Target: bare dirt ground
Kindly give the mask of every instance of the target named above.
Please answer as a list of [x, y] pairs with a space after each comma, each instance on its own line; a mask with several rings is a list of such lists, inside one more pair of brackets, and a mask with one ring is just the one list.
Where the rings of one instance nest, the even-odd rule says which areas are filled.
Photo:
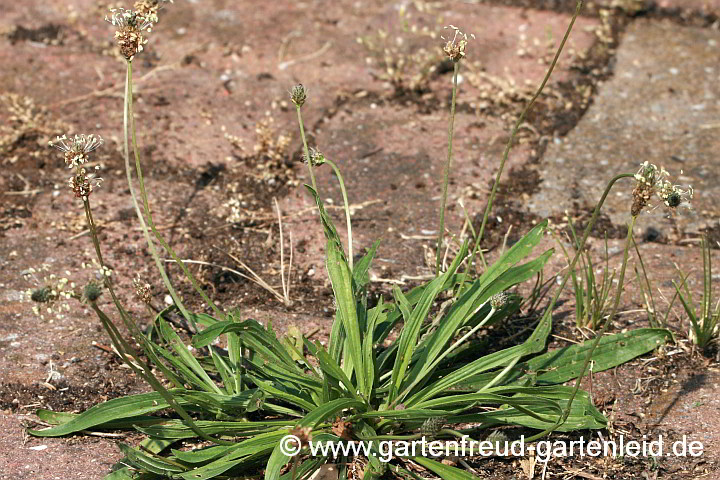
[[[164, 11], [146, 49], [134, 62], [139, 141], [156, 222], [181, 257], [205, 263], [192, 266], [210, 296], [225, 308], [238, 308], [246, 316], [326, 338], [333, 315], [331, 293], [324, 270], [322, 233], [302, 184], [308, 180], [288, 89], [300, 81], [310, 90], [304, 113], [310, 141], [342, 168], [354, 211], [354, 249], [360, 252], [378, 238], [383, 239], [372, 274], [377, 292], [388, 290], [387, 280], [402, 280], [407, 288], [430, 271], [425, 260], [435, 236], [445, 150], [452, 67], [441, 55], [443, 25], [454, 24], [475, 35], [462, 66], [448, 223], [459, 234], [463, 219], [460, 198], [478, 227], [511, 124], [543, 76], [573, 11], [572, 2], [513, 0], [479, 2], [283, 1], [273, 2], [177, 0]], [[112, 44], [112, 27], [102, 20], [111, 4], [79, 0], [10, 2], [0, 0], [0, 165], [0, 429], [0, 479], [101, 479], [121, 456], [113, 438], [36, 439], [24, 434], [36, 408], [78, 412], [107, 399], [149, 389], [118, 362], [91, 311], [75, 301], [59, 302], [35, 311], [26, 291], [67, 278], [79, 288], [97, 275], [81, 204], [66, 189], [68, 171], [47, 141], [62, 133], [97, 133], [107, 141], [94, 157], [106, 183], [91, 196], [106, 259], [125, 302], [137, 313], [142, 307], [133, 297], [132, 279], [138, 276], [153, 285], [153, 305], [163, 307], [165, 295], [132, 210], [121, 153], [122, 97], [125, 69]], [[703, 231], [720, 240], [716, 203], [718, 83], [717, 51], [720, 2], [696, 0], [605, 0], [587, 4], [557, 69], [511, 153], [486, 238], [493, 257], [506, 235], [510, 244], [546, 215], [562, 232], [568, 211], [581, 225], [606, 178], [646, 160], [685, 172], [687, 182], [700, 185], [698, 209], [670, 219], [651, 215], [640, 221], [640, 248], [656, 286], [670, 297], [675, 263], [696, 273], [703, 270], [697, 240]], [[593, 398], [612, 420], [614, 430], [635, 438], [686, 435], [706, 445], [700, 458], [557, 460], [535, 468], [535, 478], [652, 479], [719, 478], [717, 361], [692, 352], [687, 343], [688, 320], [677, 310], [670, 318], [679, 343], [593, 378]], [[294, 249], [292, 305], [286, 306], [266, 290], [227, 269], [249, 273], [231, 257], [239, 258], [273, 285], [279, 285], [279, 232], [272, 198], [279, 201], [285, 236], [292, 234]], [[611, 263], [620, 264], [624, 201], [617, 198], [593, 234], [592, 249], [600, 254], [604, 229], [611, 238]], [[641, 298], [633, 279], [615, 329], [647, 326]], [[481, 478], [527, 478], [517, 460], [491, 460], [473, 465]], [[553, 348], [581, 339], [567, 302], [555, 320]], [[332, 205], [341, 205], [340, 188], [328, 168], [318, 174], [321, 195]], [[173, 266], [170, 275], [193, 309], [205, 309]], [[499, 340], [525, 327], [513, 323], [495, 334]], [[557, 273], [565, 262], [556, 254], [548, 270]], [[330, 209], [339, 225], [343, 220], [340, 210]], [[690, 283], [697, 291], [700, 276], [694, 275]]]

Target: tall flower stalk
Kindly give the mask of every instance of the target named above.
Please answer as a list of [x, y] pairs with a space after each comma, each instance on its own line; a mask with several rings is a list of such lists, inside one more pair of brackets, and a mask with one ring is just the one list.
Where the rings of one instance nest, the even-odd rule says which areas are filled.
[[591, 221], [586, 228], [583, 238], [563, 280], [548, 309], [553, 307], [574, 269], [578, 259], [581, 255], [588, 237], [595, 224], [599, 211], [615, 181], [624, 178], [633, 177], [636, 183], [632, 193], [633, 201], [631, 205], [626, 239], [623, 254], [623, 259], [612, 310], [601, 328], [597, 333], [585, 358], [581, 372], [577, 379], [560, 423], [565, 422], [570, 415], [572, 403], [580, 389], [582, 382], [594, 353], [601, 339], [607, 331], [618, 310], [623, 289], [625, 276], [629, 255], [629, 249], [633, 239], [633, 229], [637, 219], [644, 209], [649, 207], [652, 197], [657, 196], [666, 207], [673, 209], [682, 205], [688, 205], [694, 193], [692, 187], [685, 189], [671, 183], [667, 178], [669, 174], [666, 170], [644, 161], [636, 174], [623, 174], [616, 177], [612, 180], [606, 189], [592, 216]]
[[[98, 262], [101, 268], [104, 283], [123, 322], [133, 337], [141, 346], [148, 357], [175, 387], [183, 387], [182, 383], [158, 358], [152, 346], [119, 300], [109, 275], [109, 270], [104, 261], [90, 203], [90, 196], [100, 184], [99, 179], [86, 173], [85, 164], [89, 162], [89, 154], [101, 146], [103, 142], [101, 137], [93, 135], [77, 135], [70, 137], [63, 135], [50, 145], [63, 152], [66, 165], [77, 170], [71, 179], [69, 185], [75, 196], [82, 199], [86, 220]], [[86, 299], [97, 315], [121, 358], [136, 374], [150, 384], [198, 436], [214, 443], [232, 444], [223, 440], [214, 439], [199, 428], [187, 412], [155, 376], [150, 367], [124, 338], [112, 321], [96, 304], [97, 296]]]
[[348, 261], [351, 272], [353, 268], [353, 249], [351, 216], [347, 192], [345, 185], [344, 178], [336, 163], [326, 157], [319, 151], [313, 148], [309, 148], [309, 157], [305, 157], [305, 162], [312, 167], [317, 167], [327, 163], [332, 169], [338, 181], [343, 199], [343, 206], [345, 213], [346, 224], [348, 239]]
[[471, 256], [470, 263], [467, 265], [472, 265], [476, 255], [479, 251], [484, 270], [487, 269], [487, 263], [485, 259], [480, 245], [483, 239], [485, 229], [493, 204], [504, 168], [518, 131], [525, 119], [528, 113], [542, 92], [550, 77], [573, 28], [575, 22], [583, 6], [584, 0], [577, 0], [576, 8], [568, 27], [558, 48], [548, 70], [539, 87], [518, 118], [512, 130], [504, 151], [497, 174], [495, 178], [474, 247]]
[[308, 147], [301, 110], [307, 99], [307, 91], [301, 83], [292, 88], [290, 92], [291, 100], [296, 106], [298, 121], [301, 137], [303, 144], [303, 160], [308, 166], [313, 190], [317, 193], [316, 178], [314, 172], [314, 168], [326, 163], [330, 165], [334, 172], [338, 180], [342, 195], [346, 219], [346, 224], [348, 239], [348, 261], [351, 272], [353, 268], [353, 243], [351, 217], [347, 193], [345, 186], [344, 179], [337, 165], [316, 149]]
[[[136, 54], [142, 51], [147, 42], [142, 33], [151, 30], [153, 21], [139, 13], [122, 9], [112, 10], [113, 16], [108, 21], [117, 27], [115, 36], [121, 53], [126, 59], [126, 82], [124, 100], [123, 123], [124, 155], [126, 175], [134, 207], [150, 252], [165, 285], [173, 301], [185, 319], [197, 330], [195, 319], [186, 309], [180, 297], [170, 281], [154, 242], [150, 235], [151, 230], [156, 239], [178, 265], [207, 305], [219, 316], [224, 319], [224, 315], [199, 285], [193, 275], [156, 228], [149, 205], [137, 144], [137, 138], [133, 110], [133, 88], [132, 63]], [[130, 156], [130, 142], [134, 153], [135, 167], [142, 203], [142, 210], [133, 184]]]
[[301, 109], [305, 103], [307, 98], [307, 91], [301, 83], [292, 88], [291, 93], [290, 91], [291, 100], [296, 107], [296, 110], [303, 148], [303, 152], [304, 158], [308, 160], [307, 163], [311, 179], [311, 184], [314, 191], [317, 192], [316, 178], [315, 177], [309, 149], [305, 133]]
[[[445, 165], [443, 179], [443, 190], [439, 215], [439, 227], [436, 251], [436, 266], [435, 273], [437, 277], [440, 273], [442, 260], [442, 248], [444, 239], [445, 223], [445, 214], [447, 201], [450, 170], [451, 170], [453, 146], [454, 125], [456, 108], [457, 88], [458, 75], [460, 66], [460, 61], [464, 58], [466, 48], [468, 41], [468, 35], [461, 32], [457, 27], [450, 25], [448, 28], [454, 29], [454, 35], [452, 40], [448, 40], [444, 48], [444, 52], [453, 63], [453, 82], [450, 114], [448, 130], [448, 148], [447, 159]], [[470, 36], [474, 39], [474, 34]]]

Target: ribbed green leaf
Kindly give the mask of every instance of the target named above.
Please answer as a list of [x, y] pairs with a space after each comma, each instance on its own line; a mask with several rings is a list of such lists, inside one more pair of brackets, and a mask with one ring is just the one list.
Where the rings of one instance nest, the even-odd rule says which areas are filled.
[[466, 471], [450, 466], [441, 463], [425, 457], [412, 457], [412, 460], [431, 471], [444, 480], [475, 480], [478, 478]]
[[282, 364], [302, 375], [303, 371], [288, 352], [285, 347], [277, 338], [272, 330], [264, 327], [258, 322], [254, 320], [248, 320], [240, 322], [229, 320], [216, 323], [194, 336], [192, 343], [197, 348], [201, 348], [210, 344], [217, 338], [222, 335], [230, 332], [239, 334], [241, 342], [247, 346], [251, 351], [270, 362]]
[[438, 366], [434, 363], [447, 347], [450, 340], [456, 336], [458, 329], [466, 325], [473, 318], [473, 314], [494, 295], [531, 278], [542, 269], [554, 251], [549, 250], [536, 259], [520, 266], [512, 267], [498, 276], [493, 283], [482, 289], [480, 280], [476, 281], [472, 286], [465, 291], [442, 320], [435, 331], [431, 334], [425, 342], [420, 342], [412, 370], [403, 381], [403, 388], [407, 388], [401, 399], [415, 391], [426, 382]]
[[366, 388], [362, 393], [365, 399], [370, 400], [378, 373], [374, 350], [374, 332], [377, 324], [383, 322], [387, 317], [387, 312], [389, 305], [385, 304], [381, 296], [377, 305], [368, 312], [368, 320], [362, 346], [364, 371], [363, 374], [367, 380]]
[[124, 444], [119, 443], [118, 446], [125, 456], [125, 461], [130, 465], [138, 469], [143, 470], [162, 475], [168, 476], [185, 471], [185, 468], [178, 465], [173, 462], [169, 462], [159, 457], [150, 455]]
[[309, 411], [315, 408], [315, 406], [312, 402], [312, 398], [308, 396], [299, 390], [291, 392], [277, 388], [278, 386], [262, 380], [253, 376], [249, 376], [257, 386], [260, 389], [271, 397], [279, 399], [289, 403], [296, 407]]
[[520, 345], [516, 346], [481, 357], [474, 361], [461, 367], [443, 378], [426, 387], [411, 397], [405, 402], [406, 406], [418, 405], [422, 402], [460, 384], [469, 377], [502, 366], [508, 365], [522, 357], [543, 350], [547, 337], [550, 333], [552, 322], [550, 309], [547, 309], [530, 338]]
[[[558, 386], [550, 387], [528, 387], [525, 391], [513, 395], [504, 406], [496, 410], [471, 414], [452, 416], [448, 416], [448, 421], [459, 423], [482, 423], [490, 426], [496, 424], [517, 425], [541, 430], [545, 430], [559, 422], [569, 399], [574, 387]], [[557, 431], [570, 431], [582, 429], [597, 429], [606, 428], [607, 420], [597, 409], [593, 404], [587, 392], [579, 391], [572, 404], [570, 414], [566, 422], [555, 427]], [[498, 389], [498, 391], [505, 390], [509, 393], [516, 389]]]
[[[263, 421], [259, 422], [239, 421], [235, 422], [225, 421], [195, 420], [196, 425], [209, 435], [222, 434], [229, 436], [248, 436], [261, 433], [267, 433], [278, 428], [291, 427], [297, 422], [293, 420]], [[150, 436], [159, 438], [180, 440], [178, 439], [193, 438], [197, 436], [190, 427], [180, 420], [155, 419], [162, 422], [145, 427], [137, 427], [137, 430]]]
[[362, 340], [356, 307], [356, 301], [352, 286], [352, 275], [342, 252], [336, 244], [329, 240], [327, 244], [327, 259], [326, 264], [334, 295], [337, 306], [337, 316], [341, 323], [346, 336], [345, 347], [349, 349], [344, 359], [345, 371], [349, 378], [352, 374], [353, 370], [357, 370], [356, 379], [359, 391], [366, 391], [366, 380], [363, 374], [362, 352], [361, 350]]
[[408, 302], [396, 286], [394, 293], [397, 303], [405, 318], [405, 323], [398, 342], [398, 349], [392, 372], [389, 395], [387, 401], [391, 405], [395, 400], [400, 390], [407, 373], [407, 369], [417, 345], [421, 327], [437, 295], [441, 292], [449, 277], [453, 275], [467, 252], [467, 242], [465, 242], [459, 252], [446, 272], [432, 281], [424, 291], [422, 296], [412, 312], [408, 314]]
[[175, 352], [183, 363], [189, 368], [200, 378], [202, 387], [207, 391], [219, 394], [223, 393], [215, 383], [208, 375], [177, 334], [164, 319], [160, 318], [157, 323], [161, 334], [165, 340]]
[[324, 375], [324, 377], [330, 377], [336, 380], [345, 387], [345, 394], [351, 396], [357, 400], [362, 401], [361, 397], [357, 393], [356, 388], [348, 378], [340, 367], [331, 356], [327, 353], [322, 345], [318, 341], [314, 344], [306, 340], [306, 344], [311, 354], [316, 357]]
[[[257, 457], [270, 454], [283, 437], [289, 433], [287, 429], [257, 435], [249, 439], [243, 441], [228, 449], [223, 456], [206, 465], [191, 470], [178, 476], [186, 480], [208, 480], [224, 473], [231, 469], [239, 466], [244, 462], [253, 457]], [[174, 451], [175, 455], [179, 455], [179, 452]]]
[[513, 266], [529, 255], [534, 247], [539, 243], [548, 224], [548, 220], [544, 220], [537, 225], [498, 259], [481, 275], [480, 280], [482, 284], [487, 285], [493, 283], [496, 278]]
[[367, 252], [359, 261], [355, 262], [353, 269], [353, 279], [358, 290], [364, 289], [369, 282], [369, 270], [376, 251], [380, 243], [380, 240], [374, 242]]
[[[168, 408], [168, 405], [159, 393], [152, 392], [113, 399], [94, 406], [67, 422], [51, 429], [43, 430], [28, 430], [32, 435], [43, 437], [57, 437], [100, 426], [116, 420], [124, 419], [134, 422], [138, 416]], [[191, 392], [181, 389], [168, 390], [176, 399], [180, 405], [197, 404], [201, 402], [214, 402], [219, 408], [228, 410], [245, 408], [253, 391], [248, 391], [234, 397], [229, 397], [221, 395], [216, 396], [205, 392]]]
[[[600, 341], [592, 357], [592, 364], [593, 372], [598, 372], [612, 368], [653, 350], [672, 338], [672, 333], [666, 329], [652, 328], [643, 328], [603, 337]], [[545, 385], [563, 383], [580, 375], [587, 353], [591, 348], [594, 339], [549, 352], [533, 358], [527, 362], [527, 369], [536, 374], [536, 383]]]

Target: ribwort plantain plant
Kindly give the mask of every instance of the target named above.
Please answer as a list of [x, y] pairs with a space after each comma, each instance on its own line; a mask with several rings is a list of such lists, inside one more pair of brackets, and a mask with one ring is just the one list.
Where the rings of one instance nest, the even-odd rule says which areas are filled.
[[[471, 268], [460, 271], [462, 264], [472, 265], [469, 241], [463, 242], [454, 260], [433, 279], [405, 293], [395, 286], [391, 299], [369, 300], [369, 269], [378, 247], [377, 241], [353, 264], [351, 218], [343, 178], [336, 164], [308, 147], [301, 110], [308, 102], [307, 90], [300, 84], [291, 90], [311, 181], [307, 189], [316, 206], [326, 241], [326, 264], [336, 308], [328, 344], [279, 337], [272, 325], [241, 318], [236, 311], [223, 312], [209, 299], [155, 227], [142, 171], [132, 107], [132, 61], [145, 44], [153, 19], [137, 12], [118, 10], [112, 21], [118, 28], [118, 46], [128, 62], [123, 126], [126, 173], [132, 199], [146, 240], [174, 305], [195, 329], [191, 345], [185, 344], [166, 319], [167, 310], [156, 315], [152, 324], [154, 337], [144, 333], [120, 302], [108, 275], [103, 278], [120, 318], [133, 339], [124, 338], [113, 321], [97, 304], [97, 294], [86, 297], [123, 361], [152, 387], [155, 392], [126, 396], [97, 405], [78, 415], [39, 410], [37, 416], [54, 427], [29, 433], [46, 438], [96, 430], [135, 430], [147, 436], [138, 446], [120, 445], [125, 457], [107, 478], [111, 480], [177, 478], [192, 480], [263, 475], [266, 480], [304, 480], [326, 463], [338, 463], [340, 478], [349, 478], [346, 460], [310, 453], [309, 444], [387, 439], [431, 441], [466, 435], [474, 437], [503, 424], [535, 430], [529, 441], [556, 431], [604, 428], [608, 423], [579, 384], [591, 360], [596, 372], [611, 368], [656, 348], [671, 335], [663, 329], [641, 329], [595, 339], [543, 354], [552, 326], [552, 311], [580, 256], [603, 203], [615, 183], [634, 174], [621, 174], [612, 179], [595, 209], [566, 274], [530, 337], [520, 344], [496, 351], [483, 351], [471, 340], [484, 328], [502, 321], [518, 311], [523, 299], [510, 289], [540, 274], [554, 250], [548, 250], [528, 260], [546, 230], [547, 221], [541, 222], [475, 277]], [[423, 457], [399, 456], [383, 464], [374, 445], [368, 458], [360, 459], [365, 480], [395, 475], [408, 477], [418, 465], [447, 480], [474, 478], [466, 471]], [[320, 196], [314, 170], [324, 162], [332, 167], [343, 192], [348, 233], [347, 253]], [[81, 139], [66, 147], [77, 171], [79, 190], [99, 264], [105, 266], [89, 200], [94, 184], [81, 167], [95, 143], [87, 137], [73, 137]], [[214, 313], [190, 313], [172, 287], [161, 264], [155, 241], [170, 254]], [[291, 458], [278, 443], [289, 434], [297, 438], [301, 450]], [[452, 299], [431, 322], [431, 311], [437, 299], [447, 293]], [[627, 245], [612, 315], [617, 310], [627, 258]], [[140, 199], [134, 188], [130, 157], [131, 143]], [[655, 181], [653, 189], [671, 195], [675, 188]], [[450, 170], [453, 125], [451, 120], [446, 178]], [[637, 214], [633, 213], [628, 232], [628, 243]], [[575, 388], [562, 385], [577, 377]], [[482, 232], [472, 248], [477, 252]], [[133, 346], [134, 341], [142, 348], [142, 356]], [[462, 56], [464, 48], [450, 52]]]

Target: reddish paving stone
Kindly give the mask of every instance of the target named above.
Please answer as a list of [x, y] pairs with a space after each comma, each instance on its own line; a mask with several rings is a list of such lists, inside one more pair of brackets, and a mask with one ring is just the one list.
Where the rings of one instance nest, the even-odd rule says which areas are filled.
[[67, 479], [100, 480], [105, 477], [119, 455], [119, 450], [112, 440], [93, 437], [69, 438], [38, 438], [25, 436], [23, 422], [31, 420], [25, 416], [18, 415], [0, 414], [0, 428], [4, 434], [0, 436], [0, 480], [63, 480]]

